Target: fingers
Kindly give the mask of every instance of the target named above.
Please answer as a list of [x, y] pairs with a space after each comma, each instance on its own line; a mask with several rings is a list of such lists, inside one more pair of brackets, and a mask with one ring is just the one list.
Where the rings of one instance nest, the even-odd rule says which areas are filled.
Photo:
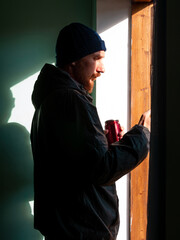
[[[124, 128], [125, 127], [120, 126], [120, 133], [118, 135], [120, 140], [122, 138], [125, 133]], [[109, 131], [106, 129], [104, 131], [105, 136], [106, 135], [107, 135]]]
[[106, 129], [104, 131], [105, 136], [106, 135], [107, 135], [109, 131]]
[[150, 132], [151, 124], [151, 110], [149, 110], [144, 113], [142, 115], [140, 119], [138, 124], [141, 125], [142, 125], [148, 128]]
[[124, 131], [124, 127], [122, 126], [120, 126], [120, 131]]
[[144, 125], [144, 115], [142, 114], [138, 124], [140, 125]]
[[125, 134], [124, 127], [121, 126], [120, 128], [119, 139], [122, 139], [123, 135]]
[[152, 117], [151, 116], [151, 109], [147, 111], [143, 114], [146, 118]]

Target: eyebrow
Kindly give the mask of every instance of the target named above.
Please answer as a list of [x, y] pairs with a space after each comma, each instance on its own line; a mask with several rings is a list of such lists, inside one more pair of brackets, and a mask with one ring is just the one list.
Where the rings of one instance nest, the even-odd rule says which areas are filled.
[[104, 54], [99, 53], [101, 52], [96, 52], [95, 54], [94, 52], [94, 57], [103, 58], [104, 58]]

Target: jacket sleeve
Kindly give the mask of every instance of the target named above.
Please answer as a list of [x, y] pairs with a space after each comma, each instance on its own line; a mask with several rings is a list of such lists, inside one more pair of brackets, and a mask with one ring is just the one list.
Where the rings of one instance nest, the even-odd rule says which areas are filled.
[[52, 154], [51, 158], [53, 162], [54, 170], [57, 174], [59, 181], [72, 182], [77, 185], [87, 184], [110, 185], [141, 163], [148, 153], [149, 137], [149, 131], [142, 126], [137, 125], [124, 135], [121, 141], [111, 145], [111, 149], [108, 149], [107, 141], [97, 113], [96, 107], [88, 101], [86, 97], [75, 91], [70, 90], [69, 92], [60, 98], [54, 99], [54, 104], [49, 104], [48, 115], [45, 119], [48, 130], [48, 137], [51, 141], [49, 148]]
[[110, 149], [106, 152], [103, 158], [103, 160], [98, 169], [102, 169], [104, 165], [104, 170], [101, 175], [98, 179], [98, 183], [104, 185], [109, 185], [113, 184], [113, 183], [124, 175], [128, 173], [140, 164], [146, 157], [149, 149], [150, 133], [148, 129], [144, 127], [139, 125], [135, 125], [131, 130], [126, 133], [120, 141], [115, 143], [111, 145]]

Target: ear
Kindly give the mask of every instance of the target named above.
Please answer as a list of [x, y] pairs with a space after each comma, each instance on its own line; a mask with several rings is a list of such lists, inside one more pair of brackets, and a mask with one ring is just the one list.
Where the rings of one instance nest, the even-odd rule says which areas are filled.
[[71, 65], [72, 66], [74, 67], [76, 64], [76, 62], [72, 62]]

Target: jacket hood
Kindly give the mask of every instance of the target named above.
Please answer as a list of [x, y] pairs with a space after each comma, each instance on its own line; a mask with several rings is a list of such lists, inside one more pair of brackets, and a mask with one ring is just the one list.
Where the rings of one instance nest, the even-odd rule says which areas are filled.
[[32, 102], [36, 110], [39, 106], [40, 106], [47, 96], [53, 92], [55, 90], [62, 88], [68, 88], [75, 89], [87, 95], [86, 91], [81, 84], [72, 79], [68, 73], [50, 64], [45, 64], [40, 73], [35, 83], [32, 95]]

